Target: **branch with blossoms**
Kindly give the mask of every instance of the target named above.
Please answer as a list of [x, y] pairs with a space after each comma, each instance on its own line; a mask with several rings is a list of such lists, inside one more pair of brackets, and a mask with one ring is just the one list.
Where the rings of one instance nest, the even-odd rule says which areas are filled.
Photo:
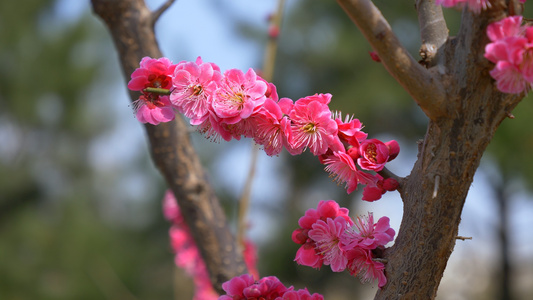
[[325, 169], [340, 184], [344, 184], [349, 194], [356, 190], [358, 185], [364, 185], [363, 200], [372, 201], [379, 200], [384, 192], [397, 190], [399, 182], [392, 177], [384, 179], [378, 172], [384, 169], [386, 163], [394, 159], [400, 151], [399, 144], [393, 140], [385, 143], [376, 139], [367, 139], [367, 134], [362, 131], [362, 124], [358, 119], [348, 116], [343, 119], [340, 112], [333, 113], [328, 105], [333, 97], [329, 94], [314, 94], [294, 101], [288, 98], [279, 98], [275, 85], [266, 81], [250, 68], [246, 73], [236, 69], [230, 69], [222, 73], [216, 64], [204, 62], [199, 56], [195, 62], [183, 61], [175, 65], [167, 58], [157, 59], [146, 57], [140, 62], [140, 67], [133, 72], [128, 87], [133, 91], [141, 92], [139, 99], [134, 102], [135, 113], [139, 121], [155, 125], [173, 120], [176, 110], [190, 119], [190, 124], [195, 126], [199, 132], [212, 141], [252, 138], [270, 156], [278, 155], [285, 148], [291, 155], [297, 155], [308, 149], [325, 165]]
[[[376, 139], [368, 139], [360, 121], [351, 117], [342, 118], [340, 113], [332, 113], [328, 106], [331, 100], [331, 94], [317, 94], [299, 99], [294, 102], [288, 98], [278, 98], [275, 85], [266, 81], [250, 69], [245, 73], [234, 68], [222, 73], [215, 63], [205, 63], [199, 56], [195, 62], [181, 62], [173, 65], [168, 58], [155, 59], [146, 57], [140, 61], [140, 67], [132, 73], [128, 88], [142, 93], [134, 103], [135, 113], [139, 121], [155, 125], [174, 120], [175, 110], [189, 118], [191, 125], [197, 126], [197, 130], [212, 141], [251, 138], [264, 149], [267, 155], [278, 155], [284, 147], [291, 155], [297, 155], [308, 149], [325, 165], [325, 169], [337, 182], [345, 184], [348, 193], [353, 192], [359, 184], [364, 185], [363, 200], [372, 201], [379, 200], [384, 192], [396, 190], [400, 184], [393, 176], [385, 179], [377, 173], [400, 152], [399, 145], [395, 140], [384, 143]], [[294, 232], [293, 241], [303, 245], [297, 253], [295, 259], [298, 263], [316, 268], [331, 264], [335, 273], [348, 268], [351, 274], [362, 277], [364, 282], [378, 280], [379, 288], [385, 285], [384, 265], [376, 255], [389, 242], [393, 240], [394, 232], [388, 225], [388, 218], [383, 217], [374, 225], [372, 213], [364, 220], [359, 218], [356, 223], [349, 218], [347, 208], [340, 209], [337, 203], [331, 200], [319, 203], [318, 210], [309, 209], [299, 223], [301, 227]]]

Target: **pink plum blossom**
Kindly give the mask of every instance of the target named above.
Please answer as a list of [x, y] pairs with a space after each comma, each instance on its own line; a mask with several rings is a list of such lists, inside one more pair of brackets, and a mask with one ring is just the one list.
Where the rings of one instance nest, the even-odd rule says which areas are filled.
[[353, 276], [358, 276], [362, 283], [372, 282], [376, 280], [378, 281], [378, 287], [381, 288], [387, 283], [387, 280], [384, 273], [385, 265], [381, 262], [373, 260], [371, 251], [367, 249], [357, 247], [352, 250], [347, 251], [347, 257], [348, 261], [347, 268]]
[[139, 97], [139, 99], [133, 102], [134, 111], [138, 120], [142, 123], [149, 123], [153, 125], [157, 125], [162, 122], [168, 122], [174, 120], [175, 116], [175, 113], [168, 96], [155, 96], [152, 94], [144, 94]]
[[295, 104], [290, 114], [290, 118], [292, 122], [291, 129], [292, 132], [291, 143], [294, 149], [301, 149], [301, 152], [307, 148], [315, 155], [320, 155], [326, 153], [330, 144], [332, 143], [337, 134], [337, 123], [331, 117], [331, 112], [327, 104], [330, 98], [321, 94], [299, 99]]
[[490, 71], [490, 75], [496, 80], [496, 85], [498, 89], [502, 92], [507, 93], [518, 94], [523, 92], [532, 85], [526, 81], [523, 75], [516, 65], [514, 65], [506, 61], [499, 61], [496, 65], [494, 69]]
[[376, 185], [368, 185], [364, 187], [363, 192], [362, 200], [365, 201], [372, 202], [380, 199], [385, 191], [381, 188]]
[[334, 152], [333, 155], [328, 156], [323, 162], [326, 165], [325, 170], [330, 173], [339, 184], [345, 183], [346, 185], [347, 193], [349, 194], [355, 190], [359, 182], [358, 177], [359, 172], [356, 167], [354, 161], [352, 157], [346, 153], [340, 152]]
[[384, 246], [394, 239], [395, 232], [394, 229], [390, 228], [388, 217], [383, 217], [379, 219], [377, 223], [374, 223], [373, 214], [369, 213], [367, 217], [358, 217], [353, 227], [347, 229], [341, 236], [342, 249], [347, 251], [357, 247], [372, 250], [380, 246]]
[[340, 112], [335, 113], [335, 120], [338, 126], [338, 134], [341, 140], [345, 141], [351, 145], [358, 147], [360, 142], [364, 141], [367, 137], [367, 134], [362, 131], [363, 126], [361, 122], [357, 119], [347, 115], [343, 121], [342, 116]]
[[485, 52], [484, 56], [490, 61], [495, 63], [495, 67], [490, 71], [490, 75], [496, 80], [496, 86], [501, 92], [517, 94], [528, 91], [531, 87], [533, 82], [533, 31], [532, 27], [521, 25], [522, 17], [518, 16], [511, 16], [490, 24], [487, 28], [487, 35], [491, 41], [485, 48]]
[[219, 300], [238, 300], [255, 299], [274, 300], [284, 295], [288, 291], [293, 290], [293, 287], [287, 288], [281, 283], [278, 278], [274, 276], [264, 277], [257, 281], [255, 281], [251, 275], [245, 274], [240, 276], [232, 278], [232, 279], [222, 284], [222, 287], [226, 294], [219, 297]]
[[333, 272], [341, 272], [346, 268], [347, 260], [343, 252], [339, 246], [341, 236], [347, 228], [346, 220], [341, 217], [337, 217], [334, 219], [329, 218], [325, 221], [319, 220], [311, 226], [313, 229], [309, 231], [308, 235], [316, 244], [319, 251], [323, 256], [323, 263], [326, 265], [330, 265]]
[[362, 142], [359, 151], [361, 155], [357, 161], [359, 165], [362, 169], [376, 171], [381, 171], [389, 160], [389, 147], [384, 143], [376, 139], [369, 139]]
[[318, 252], [316, 248], [316, 244], [311, 241], [304, 244], [297, 250], [294, 261], [301, 265], [303, 265], [318, 269], [323, 265], [323, 255]]
[[226, 71], [218, 89], [216, 91], [212, 104], [214, 110], [217, 116], [221, 118], [224, 123], [229, 124], [235, 124], [243, 119], [250, 117], [254, 111], [262, 105], [266, 99], [265, 94], [267, 90], [267, 84], [263, 81], [259, 79], [254, 70], [250, 68], [246, 73], [236, 69], [231, 69]]
[[162, 57], [164, 58], [155, 59], [148, 57], [143, 57], [140, 63], [140, 67], [135, 70], [131, 75], [131, 79], [128, 84], [128, 89], [135, 91], [141, 91], [146, 88], [151, 87], [155, 88], [170, 89], [172, 86], [172, 76], [176, 67], [168, 58]]
[[200, 57], [194, 62], [184, 62], [178, 65], [174, 72], [173, 83], [174, 87], [170, 96], [171, 101], [178, 109], [182, 113], [187, 117], [194, 120], [202, 120], [206, 118], [211, 108], [212, 95], [217, 88], [222, 76], [219, 67], [211, 63], [204, 63]]
[[292, 291], [288, 291], [284, 293], [280, 300], [324, 300], [324, 297], [320, 294], [316, 293], [312, 294], [311, 295], [307, 289], [308, 288], [306, 288], [295, 291], [293, 289]]
[[491, 7], [490, 1], [488, 0], [436, 0], [436, 5], [441, 5], [445, 7], [461, 7], [466, 4], [468, 6], [469, 10], [475, 13], [480, 13], [481, 11]]
[[149, 88], [153, 88], [168, 89], [172, 88], [172, 75], [176, 66], [169, 59], [165, 58], [154, 59], [149, 57], [144, 57], [140, 63], [140, 67], [135, 70], [131, 75], [131, 79], [128, 84], [128, 88], [133, 91], [141, 91], [144, 93], [133, 104], [134, 111], [138, 120], [143, 123], [149, 123], [153, 125], [157, 125], [161, 122], [167, 122], [173, 120], [175, 116], [174, 110], [169, 100], [168, 96], [164, 96], [154, 93], [145, 92], [144, 89]]
[[222, 284], [222, 288], [226, 293], [226, 295], [222, 295], [217, 299], [222, 300], [302, 300], [323, 300], [323, 296], [316, 293], [310, 294], [307, 288], [296, 290], [291, 286], [287, 288], [277, 277], [273, 276], [264, 277], [256, 281], [249, 275], [245, 274], [233, 278], [230, 280]]
[[290, 120], [283, 114], [279, 105], [271, 99], [266, 99], [262, 110], [259, 111], [253, 118], [256, 128], [254, 138], [254, 140], [257, 144], [262, 145], [265, 152], [268, 156], [278, 155], [281, 151], [284, 145], [288, 145], [288, 132], [290, 132]]
[[518, 16], [512, 16], [502, 19], [501, 21], [492, 23], [487, 26], [487, 35], [492, 42], [497, 42], [495, 41], [501, 40], [508, 37], [515, 37], [520, 35], [523, 30], [522, 25], [522, 16], [516, 15]]

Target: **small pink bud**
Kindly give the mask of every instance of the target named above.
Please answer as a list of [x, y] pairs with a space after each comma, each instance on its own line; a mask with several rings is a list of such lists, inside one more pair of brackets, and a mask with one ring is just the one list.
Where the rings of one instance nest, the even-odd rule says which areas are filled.
[[293, 242], [297, 243], [302, 245], [305, 244], [308, 238], [307, 231], [308, 233], [309, 229], [304, 229], [300, 228], [295, 230], [294, 230], [292, 234], [292, 238]]
[[400, 151], [400, 147], [397, 141], [393, 140], [390, 141], [384, 144], [388, 147], [389, 151], [389, 156], [388, 161], [390, 161], [397, 157]]
[[358, 148], [357, 147], [353, 147], [349, 149], [348, 149], [347, 153], [354, 161], [358, 159], [360, 156], [360, 152]]
[[399, 185], [398, 181], [393, 178], [388, 178], [383, 181], [383, 189], [389, 191], [393, 191], [398, 189]]
[[376, 62], [381, 62], [381, 60], [377, 53], [374, 51], [369, 51], [369, 54], [372, 60]]
[[375, 186], [369, 186], [367, 185], [363, 190], [363, 195], [362, 200], [366, 201], [371, 202], [378, 200], [379, 200], [384, 192], [384, 190], [379, 187]]
[[280, 31], [279, 27], [275, 25], [271, 25], [268, 30], [268, 34], [270, 38], [274, 39], [278, 37], [280, 32]]

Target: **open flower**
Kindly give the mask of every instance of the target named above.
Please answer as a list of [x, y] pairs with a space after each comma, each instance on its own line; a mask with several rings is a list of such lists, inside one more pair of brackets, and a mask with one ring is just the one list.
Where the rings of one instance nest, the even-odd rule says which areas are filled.
[[345, 232], [341, 236], [341, 240], [342, 248], [347, 251], [359, 247], [366, 249], [372, 250], [380, 246], [384, 246], [394, 239], [395, 231], [390, 226], [388, 217], [383, 217], [379, 219], [377, 223], [374, 223], [373, 214], [369, 213], [367, 217], [358, 217], [353, 227], [347, 228]]
[[211, 63], [204, 63], [199, 56], [195, 62], [184, 62], [178, 65], [175, 71], [173, 81], [174, 87], [170, 96], [170, 100], [178, 109], [182, 113], [187, 117], [193, 120], [193, 123], [206, 118], [211, 108], [212, 95], [218, 86], [218, 84], [222, 78], [219, 67]]
[[331, 266], [332, 271], [337, 272], [341, 272], [346, 268], [347, 260], [342, 250], [339, 246], [341, 236], [347, 228], [347, 224], [345, 219], [341, 217], [338, 217], [334, 219], [329, 218], [325, 221], [319, 220], [314, 224], [308, 234], [311, 239], [316, 243], [316, 247], [318, 251], [323, 257], [323, 264]]
[[367, 249], [357, 247], [352, 250], [347, 251], [347, 255], [348, 261], [347, 268], [353, 276], [358, 276], [362, 283], [372, 282], [376, 280], [378, 281], [378, 287], [380, 288], [384, 286], [387, 282], [384, 272], [386, 266], [381, 262], [373, 260], [371, 251]]
[[220, 84], [220, 86], [217, 90], [213, 99], [212, 106], [217, 116], [222, 119], [222, 122], [229, 124], [234, 124], [251, 116], [253, 112], [259, 109], [266, 99], [267, 85], [264, 81], [260, 80], [252, 68], [245, 73], [237, 69], [231, 69], [224, 72], [224, 77]]
[[157, 125], [162, 122], [168, 122], [174, 120], [175, 116], [174, 110], [169, 100], [168, 96], [154, 96], [154, 94], [149, 93], [145, 93], [139, 97], [139, 99], [133, 102], [134, 111], [137, 119], [143, 123], [149, 123], [153, 125]]
[[330, 144], [337, 135], [337, 123], [331, 117], [331, 112], [328, 106], [325, 102], [329, 102], [328, 97], [317, 95], [301, 98], [295, 103], [290, 114], [290, 118], [292, 122], [291, 128], [292, 134], [290, 142], [294, 149], [299, 149], [300, 153], [307, 148], [315, 155], [321, 155], [326, 153]]

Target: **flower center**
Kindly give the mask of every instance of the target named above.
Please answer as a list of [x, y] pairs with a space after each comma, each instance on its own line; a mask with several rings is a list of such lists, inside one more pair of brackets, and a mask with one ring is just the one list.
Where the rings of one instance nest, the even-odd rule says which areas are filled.
[[315, 133], [317, 129], [316, 126], [317, 125], [313, 123], [309, 123], [305, 125], [302, 128], [302, 130], [308, 133]]
[[377, 162], [376, 156], [377, 157], [376, 145], [372, 144], [369, 144], [365, 152], [367, 159], [375, 163]]
[[160, 88], [167, 88], [171, 85], [169, 77], [165, 75], [162, 75], [150, 74], [147, 79], [148, 79], [149, 83], [149, 87]]
[[203, 91], [203, 89], [201, 85], [197, 85], [192, 87], [194, 97], [195, 96], [199, 96]]

